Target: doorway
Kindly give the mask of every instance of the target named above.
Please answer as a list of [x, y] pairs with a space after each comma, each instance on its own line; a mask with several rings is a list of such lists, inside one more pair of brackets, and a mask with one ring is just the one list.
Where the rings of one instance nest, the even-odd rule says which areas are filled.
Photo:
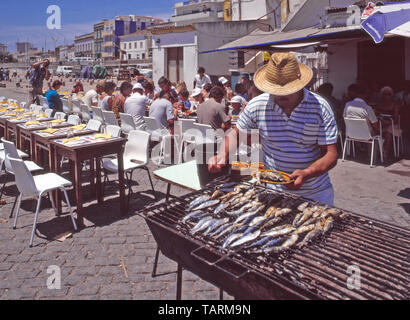
[[171, 48], [167, 48], [167, 76], [170, 81], [176, 83], [180, 80], [184, 80], [183, 77], [183, 47], [175, 47]]
[[404, 38], [400, 37], [386, 38], [382, 43], [376, 44], [372, 41], [365, 41], [358, 43], [358, 79], [367, 84], [375, 82], [382, 86], [390, 86], [394, 88], [401, 84], [405, 77], [405, 71]]

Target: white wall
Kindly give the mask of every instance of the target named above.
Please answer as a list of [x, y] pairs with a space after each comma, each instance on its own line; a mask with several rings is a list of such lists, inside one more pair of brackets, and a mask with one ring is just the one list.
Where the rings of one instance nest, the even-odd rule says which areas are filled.
[[249, 20], [255, 20], [267, 14], [267, 7], [266, 0], [232, 0], [232, 21]]
[[153, 50], [152, 54], [153, 62], [153, 80], [155, 84], [156, 88], [157, 86], [158, 79], [165, 75], [166, 69], [167, 71], [166, 64], [167, 58], [166, 53], [166, 49], [156, 45], [153, 39]]
[[198, 63], [198, 46], [196, 45], [186, 45], [188, 46], [184, 46], [183, 52], [184, 58], [184, 81], [186, 82], [188, 90], [191, 91], [193, 90], [193, 83], [196, 72], [199, 66]]
[[334, 90], [333, 94], [336, 98], [341, 99], [343, 94], [347, 91], [347, 87], [352, 83], [356, 82], [358, 66], [357, 63], [357, 42], [346, 42], [339, 44], [329, 45], [328, 50], [331, 54], [328, 55], [328, 81], [334, 86]]

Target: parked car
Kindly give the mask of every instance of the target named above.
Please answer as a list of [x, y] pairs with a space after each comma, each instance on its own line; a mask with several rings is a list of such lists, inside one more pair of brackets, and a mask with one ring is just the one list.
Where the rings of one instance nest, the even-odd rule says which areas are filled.
[[68, 76], [74, 73], [73, 68], [72, 66], [58, 66], [56, 72], [57, 76]]

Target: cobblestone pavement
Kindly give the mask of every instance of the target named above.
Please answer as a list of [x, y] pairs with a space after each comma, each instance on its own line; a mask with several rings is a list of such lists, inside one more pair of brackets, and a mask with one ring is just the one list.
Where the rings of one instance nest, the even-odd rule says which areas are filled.
[[[62, 217], [55, 217], [46, 200], [39, 218], [38, 229], [32, 249], [28, 247], [29, 239], [33, 221], [34, 204], [32, 200], [23, 201], [21, 214], [16, 231], [12, 229], [12, 221], [9, 216], [16, 191], [16, 187], [12, 181], [6, 185], [4, 199], [7, 203], [0, 207], [0, 299], [175, 299], [176, 287], [176, 264], [160, 254], [158, 269], [159, 277], [151, 278], [152, 266], [155, 254], [156, 244], [144, 220], [133, 213], [155, 202], [151, 191], [146, 173], [142, 171], [133, 177], [137, 183], [133, 188], [135, 193], [131, 202], [131, 214], [126, 217], [120, 217], [116, 181], [110, 182], [107, 188], [107, 199], [100, 207], [91, 197], [85, 205], [86, 215], [86, 228], [77, 233], [63, 242], [53, 240], [56, 236], [68, 231], [72, 231], [72, 225], [64, 205]], [[339, 207], [410, 229], [410, 162], [408, 154], [407, 158], [392, 164], [370, 168], [368, 164], [350, 160], [339, 164], [330, 174], [335, 188], [335, 204]], [[206, 300], [219, 298], [219, 290], [187, 271], [183, 271], [183, 299], [197, 299]], [[47, 290], [47, 280], [50, 275], [47, 270], [52, 264], [61, 268], [61, 290]], [[166, 184], [154, 179], [155, 188], [163, 202]], [[176, 187], [171, 190], [173, 195], [182, 195], [188, 192]], [[93, 192], [85, 188], [85, 197]], [[158, 167], [151, 165], [151, 171]], [[233, 298], [225, 294], [226, 299]], [[88, 178], [84, 174], [84, 182]], [[0, 90], [0, 95], [6, 93]]]

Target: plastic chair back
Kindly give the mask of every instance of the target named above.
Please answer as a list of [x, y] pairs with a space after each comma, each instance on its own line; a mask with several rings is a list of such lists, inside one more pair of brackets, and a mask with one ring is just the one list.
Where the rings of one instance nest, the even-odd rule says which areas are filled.
[[15, 176], [15, 181], [18, 189], [20, 193], [24, 196], [33, 196], [38, 194], [37, 189], [33, 177], [23, 160], [17, 158], [13, 158], [8, 155], [7, 154], [6, 158], [9, 162], [12, 168], [12, 170]]
[[[5, 155], [7, 156], [8, 155], [13, 158], [17, 159], [21, 159], [21, 158], [18, 153], [17, 149], [14, 143], [6, 140], [3, 137], [1, 140], [3, 144]], [[9, 161], [6, 156], [5, 160], [5, 163], [6, 171], [13, 173], [13, 169]]]
[[81, 102], [78, 100], [72, 100], [72, 109], [73, 113], [78, 114], [78, 115], [81, 114], [82, 110], [81, 112]]
[[67, 99], [60, 99], [62, 100], [63, 108], [63, 112], [68, 113], [72, 112], [71, 111], [71, 108]]
[[120, 137], [121, 135], [121, 128], [117, 125], [118, 126], [112, 125], [107, 125], [105, 129], [107, 134], [111, 134], [113, 138], [114, 137]]
[[121, 128], [123, 132], [128, 134], [130, 131], [135, 130], [136, 130], [136, 128], [133, 117], [131, 115], [123, 113], [120, 113], [121, 124]]
[[158, 124], [156, 119], [152, 117], [144, 117], [145, 122], [147, 127], [147, 131], [151, 132], [156, 130], [160, 130], [161, 129], [159, 125]]
[[80, 104], [81, 116], [84, 122], [89, 122], [87, 121], [91, 120], [91, 118], [88, 106], [84, 104]]
[[125, 146], [124, 155], [124, 160], [136, 160], [140, 161], [145, 164], [147, 164], [149, 159], [149, 148], [150, 134], [147, 132], [139, 130], [134, 130], [129, 132], [128, 140]]
[[118, 126], [118, 121], [114, 113], [115, 112], [109, 111], [102, 111], [103, 115], [104, 121], [107, 125], [114, 125]]
[[53, 114], [54, 110], [50, 108], [46, 109], [44, 110], [46, 111], [44, 111], [48, 118], [51, 118], [52, 114]]
[[87, 125], [86, 129], [89, 130], [100, 131], [102, 124], [100, 121], [93, 119], [91, 119], [87, 124]]
[[56, 112], [54, 118], [60, 120], [65, 120], [66, 116], [67, 115], [63, 112]]
[[344, 118], [344, 119], [346, 126], [346, 136], [351, 139], [355, 140], [359, 140], [368, 141], [372, 139], [372, 136], [367, 119], [358, 119]]
[[93, 113], [93, 119], [96, 120], [100, 121], [103, 125], [104, 121], [104, 116], [102, 110], [100, 108], [93, 106], [92, 105], [91, 109]]
[[76, 115], [70, 115], [68, 118], [67, 122], [70, 124], [75, 125], [79, 125], [81, 122], [80, 117]]

